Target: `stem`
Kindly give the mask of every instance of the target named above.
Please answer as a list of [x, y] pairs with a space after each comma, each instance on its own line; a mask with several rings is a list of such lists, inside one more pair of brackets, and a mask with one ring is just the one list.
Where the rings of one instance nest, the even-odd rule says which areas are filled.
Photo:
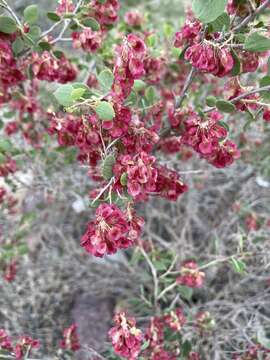
[[13, 10], [5, 0], [1, 0], [0, 6], [7, 10], [11, 15], [14, 19], [22, 31], [23, 27], [22, 24], [15, 12]]
[[93, 205], [103, 194], [111, 185], [115, 179], [113, 176], [110, 181], [107, 184], [100, 192], [92, 202], [91, 204]]
[[250, 22], [255, 19], [256, 16], [266, 9], [269, 4], [270, 4], [270, 0], [266, 0], [262, 5], [258, 7], [255, 11], [248, 16], [239, 24], [232, 29], [232, 32], [238, 31], [244, 27]]
[[157, 273], [155, 268], [147, 253], [145, 251], [141, 245], [139, 248], [141, 252], [148, 264], [151, 270], [152, 275], [154, 284], [154, 305], [157, 310], [158, 302], [158, 286], [159, 288]]
[[[232, 98], [234, 99], [228, 100], [232, 103], [235, 103], [241, 100], [246, 98], [248, 96], [253, 94], [260, 93], [266, 91], [270, 91], [270, 86], [264, 86], [266, 87], [257, 88], [259, 89], [254, 89], [238, 96], [239, 97]], [[208, 113], [216, 109], [216, 107], [212, 107], [212, 108], [205, 110], [204, 113]], [[270, 0], [269, 1], [270, 3]]]
[[196, 69], [193, 67], [192, 67], [185, 82], [181, 95], [179, 99], [176, 103], [176, 108], [177, 108], [181, 106], [187, 94], [187, 92], [193, 81], [194, 73], [195, 75]]

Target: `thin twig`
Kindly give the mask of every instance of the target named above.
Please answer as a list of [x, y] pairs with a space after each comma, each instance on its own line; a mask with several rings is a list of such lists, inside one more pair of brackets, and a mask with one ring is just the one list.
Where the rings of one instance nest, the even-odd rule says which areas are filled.
[[239, 24], [235, 26], [232, 30], [232, 32], [238, 31], [244, 27], [250, 22], [254, 20], [256, 16], [266, 9], [269, 4], [270, 4], [270, 0], [266, 0], [262, 5], [258, 7], [255, 11], [248, 16]]
[[[248, 96], [253, 94], [260, 93], [266, 91], [270, 91], [270, 86], [265, 86], [260, 88], [254, 89], [238, 96], [234, 98], [229, 100], [231, 103], [235, 103], [241, 100], [246, 98]], [[211, 107], [211, 108], [204, 111], [204, 113], [208, 113], [216, 109], [216, 107]]]

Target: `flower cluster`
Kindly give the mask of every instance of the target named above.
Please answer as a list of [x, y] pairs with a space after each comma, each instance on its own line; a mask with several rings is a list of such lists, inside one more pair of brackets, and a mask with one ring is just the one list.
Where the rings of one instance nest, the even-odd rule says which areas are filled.
[[0, 167], [0, 177], [6, 177], [10, 174], [12, 174], [16, 172], [17, 168], [16, 162], [15, 160], [11, 158], [6, 156], [3, 160], [3, 163], [1, 160]]
[[141, 347], [143, 336], [142, 332], [136, 326], [136, 320], [131, 317], [127, 317], [126, 312], [122, 312], [115, 315], [114, 318], [115, 326], [109, 330], [109, 336], [111, 339], [114, 349], [117, 354], [126, 358], [130, 360], [134, 360], [138, 357]]
[[176, 280], [177, 283], [191, 288], [199, 288], [203, 286], [204, 280], [205, 275], [204, 272], [200, 271], [196, 262], [192, 260], [188, 260], [183, 263], [181, 267], [181, 274]]
[[133, 212], [128, 209], [126, 213], [122, 212], [116, 205], [110, 205], [105, 203], [98, 206], [96, 213], [96, 219], [88, 224], [87, 230], [81, 240], [81, 244], [85, 249], [88, 252], [98, 257], [102, 257], [106, 254], [113, 254], [119, 249], [124, 249], [133, 245], [140, 235], [142, 226], [144, 222], [142, 218], [136, 216]]
[[118, 0], [108, 0], [102, 1], [96, 0], [92, 0], [89, 5], [90, 9], [90, 11], [89, 15], [94, 17], [101, 25], [110, 25], [115, 23], [118, 19], [118, 11], [120, 7], [120, 4]]
[[232, 164], [234, 160], [238, 158], [240, 154], [235, 144], [231, 140], [226, 139], [228, 132], [226, 128], [220, 125], [219, 121], [221, 120], [222, 116], [219, 112], [211, 112], [208, 117], [201, 118], [197, 113], [192, 112], [184, 119], [185, 131], [182, 140], [184, 144], [190, 146], [211, 164], [219, 168], [222, 168]]
[[74, 352], [80, 349], [81, 346], [79, 340], [77, 333], [77, 326], [76, 324], [72, 324], [72, 325], [65, 329], [64, 328], [63, 336], [63, 340], [61, 340], [60, 345], [60, 347], [66, 350], [69, 350]]
[[130, 26], [134, 27], [138, 27], [141, 26], [144, 21], [144, 18], [142, 14], [137, 11], [127, 11], [124, 17], [125, 22]]
[[234, 62], [233, 58], [229, 49], [224, 47], [220, 48], [207, 43], [201, 44], [195, 44], [189, 47], [185, 53], [185, 60], [189, 61], [193, 67], [198, 69], [203, 72], [212, 74], [219, 77], [223, 77], [229, 74], [234, 66]]
[[0, 349], [8, 351], [12, 357], [16, 359], [17, 360], [23, 360], [26, 354], [30, 355], [33, 348], [34, 349], [38, 349], [40, 344], [38, 340], [35, 340], [28, 336], [21, 336], [16, 342], [12, 343], [12, 340], [5, 331], [4, 329], [0, 329]]
[[0, 32], [0, 103], [1, 105], [1, 100], [7, 96], [6, 91], [11, 87], [16, 85], [26, 79], [20, 68], [16, 59], [14, 58], [12, 50], [12, 44], [16, 37], [7, 35]]
[[72, 2], [72, 0], [59, 0], [56, 9], [56, 14], [60, 16], [61, 16], [67, 13], [71, 13], [73, 12], [75, 7], [74, 6]]
[[176, 48], [180, 48], [186, 45], [192, 45], [198, 43], [200, 40], [200, 34], [202, 27], [201, 23], [198, 20], [190, 18], [192, 19], [187, 19], [186, 22], [179, 32], [176, 32], [174, 45]]
[[135, 79], [139, 79], [145, 74], [144, 65], [143, 61], [146, 54], [146, 47], [144, 41], [135, 34], [129, 34], [125, 40], [122, 46], [118, 47], [117, 52], [117, 57], [115, 62], [114, 73], [114, 81], [112, 89], [112, 96], [115, 102], [122, 101], [128, 97], [131, 91]]
[[114, 174], [117, 182], [124, 185], [126, 184], [128, 193], [133, 197], [139, 199], [143, 199], [147, 197], [147, 193], [156, 191], [157, 171], [154, 165], [156, 160], [155, 157], [151, 156], [144, 152], [141, 152], [133, 158], [132, 156], [128, 155], [121, 155], [118, 157], [113, 169]]
[[257, 359], [269, 360], [270, 356], [270, 350], [266, 348], [259, 344], [255, 344], [257, 345], [250, 346], [247, 351], [244, 352], [240, 354], [237, 354], [233, 356], [233, 360], [259, 360]]
[[55, 57], [53, 54], [45, 50], [42, 54], [33, 53], [31, 62], [32, 64], [32, 70], [35, 77], [40, 80], [45, 80], [49, 82], [54, 82], [64, 83], [75, 80], [77, 76], [77, 70], [74, 65], [73, 66], [63, 53], [60, 59]]
[[82, 48], [84, 51], [92, 53], [97, 51], [100, 47], [102, 42], [102, 33], [99, 31], [94, 31], [90, 28], [86, 28], [81, 32], [73, 32], [72, 34], [73, 46], [75, 49]]

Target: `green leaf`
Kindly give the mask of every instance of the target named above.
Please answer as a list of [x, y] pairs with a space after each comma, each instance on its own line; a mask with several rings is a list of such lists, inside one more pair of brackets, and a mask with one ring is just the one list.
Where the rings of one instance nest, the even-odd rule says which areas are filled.
[[190, 341], [187, 340], [182, 344], [181, 349], [181, 355], [184, 359], [188, 357], [192, 349], [192, 345], [191, 345]]
[[52, 48], [51, 44], [45, 41], [43, 41], [38, 44], [42, 50], [46, 50], [47, 51], [51, 50], [51, 46]]
[[13, 146], [10, 140], [8, 139], [0, 139], [0, 152], [4, 153], [8, 153], [12, 152]]
[[98, 115], [101, 120], [108, 121], [113, 120], [114, 116], [115, 118], [115, 113], [113, 107], [109, 102], [105, 101], [101, 101], [97, 106], [95, 110], [96, 114]]
[[144, 342], [141, 348], [141, 352], [142, 351], [146, 350], [149, 346], [150, 344], [150, 340], [148, 340]]
[[73, 90], [73, 86], [69, 84], [66, 84], [59, 86], [57, 90], [53, 93], [56, 99], [60, 105], [67, 107], [72, 105], [73, 104], [73, 100], [71, 95]]
[[192, 7], [194, 13], [197, 18], [204, 23], [208, 23], [212, 22], [218, 18], [218, 17], [224, 13], [226, 5], [227, 5], [227, 0], [193, 0]]
[[245, 272], [246, 268], [246, 264], [242, 261], [238, 259], [236, 259], [233, 257], [232, 256], [231, 261], [234, 271], [236, 271], [236, 272], [241, 274]]
[[268, 70], [267, 75], [270, 76], [270, 58], [269, 56], [268, 63]]
[[267, 76], [263, 77], [260, 81], [260, 87], [262, 87], [269, 86], [270, 84], [270, 76]]
[[71, 93], [71, 97], [73, 101], [79, 100], [85, 92], [87, 90], [84, 88], [74, 88]]
[[0, 16], [0, 32], [7, 33], [5, 34], [10, 34], [15, 32], [17, 28], [16, 23], [12, 18], [4, 16]]
[[48, 18], [52, 21], [57, 22], [61, 20], [61, 19], [56, 13], [52, 12], [48, 12], [47, 15]]
[[31, 26], [29, 32], [27, 34], [31, 39], [36, 40], [40, 38], [41, 34], [41, 28], [39, 26], [33, 25], [35, 26]]
[[256, 52], [264, 52], [270, 50], [270, 39], [264, 36], [257, 32], [253, 33], [246, 39], [244, 46], [244, 49], [249, 51]]
[[147, 46], [149, 47], [153, 47], [155, 46], [157, 42], [157, 38], [156, 34], [152, 34], [148, 36], [146, 40]]
[[217, 100], [215, 96], [209, 96], [206, 98], [206, 102], [207, 106], [212, 107], [214, 107], [216, 103]]
[[219, 100], [216, 102], [216, 106], [218, 109], [219, 110], [225, 113], [230, 113], [235, 111], [236, 109], [235, 105], [228, 101], [223, 100]]
[[23, 38], [17, 37], [15, 41], [12, 44], [12, 49], [15, 55], [18, 55], [24, 48], [25, 43], [24, 42], [22, 39]]
[[185, 299], [189, 301], [191, 298], [193, 294], [193, 289], [185, 286], [179, 286], [179, 292], [182, 298], [183, 297]]
[[146, 85], [146, 83], [144, 81], [140, 80], [136, 80], [135, 79], [134, 84], [132, 89], [137, 92], [141, 91], [141, 90], [145, 89]]
[[231, 49], [231, 53], [233, 57], [234, 61], [234, 65], [232, 69], [231, 74], [232, 76], [236, 76], [240, 74], [241, 70], [241, 62], [237, 55], [235, 51]]
[[126, 172], [122, 174], [120, 180], [120, 182], [122, 186], [126, 186], [127, 184], [128, 176]]
[[90, 17], [82, 21], [82, 23], [84, 26], [89, 27], [94, 31], [99, 31], [100, 29], [100, 25], [94, 18]]
[[39, 15], [38, 12], [38, 6], [33, 4], [28, 6], [24, 9], [24, 17], [25, 21], [29, 24], [35, 24], [38, 20]]
[[98, 81], [100, 86], [104, 92], [109, 92], [112, 86], [114, 80], [114, 76], [110, 69], [104, 69], [98, 76]]
[[230, 19], [229, 15], [225, 12], [223, 14], [219, 16], [216, 20], [210, 23], [211, 27], [211, 30], [214, 32], [220, 32], [223, 30], [227, 31], [229, 29], [230, 23]]
[[151, 86], [147, 88], [145, 92], [145, 97], [147, 101], [148, 104], [150, 105], [154, 104], [157, 97], [156, 91], [154, 87], [152, 86]]
[[115, 162], [115, 158], [114, 155], [108, 155], [104, 160], [102, 164], [102, 175], [104, 179], [108, 181], [109, 180], [112, 178], [113, 174], [113, 167]]

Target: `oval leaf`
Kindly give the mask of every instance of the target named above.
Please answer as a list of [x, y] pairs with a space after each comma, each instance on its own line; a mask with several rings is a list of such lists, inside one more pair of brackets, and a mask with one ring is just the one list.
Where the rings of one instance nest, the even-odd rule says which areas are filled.
[[216, 106], [218, 109], [219, 110], [226, 113], [230, 113], [235, 111], [236, 109], [235, 105], [228, 101], [223, 100], [219, 100], [216, 102]]
[[227, 4], [227, 0], [193, 0], [192, 7], [194, 13], [197, 18], [204, 23], [208, 23], [212, 22], [217, 19], [220, 15], [222, 15], [225, 10], [225, 8]]
[[54, 95], [60, 105], [67, 107], [72, 105], [73, 104], [73, 100], [71, 95], [73, 90], [73, 86], [69, 84], [65, 84], [58, 87], [58, 88], [54, 93]]
[[111, 88], [114, 80], [114, 76], [110, 69], [104, 69], [98, 76], [98, 80], [99, 84], [101, 87], [103, 91], [108, 92]]
[[37, 22], [38, 18], [38, 6], [36, 5], [28, 5], [24, 10], [24, 17], [25, 21], [29, 24], [35, 24]]
[[264, 52], [270, 50], [270, 39], [264, 36], [257, 32], [256, 32], [252, 34], [246, 39], [244, 46], [245, 50], [251, 51], [254, 52]]
[[7, 33], [5, 34], [10, 34], [15, 32], [17, 28], [16, 23], [12, 18], [4, 16], [0, 16], [0, 32]]
[[108, 121], [112, 120], [115, 116], [115, 113], [113, 107], [110, 103], [105, 101], [101, 101], [97, 106], [95, 110], [96, 114], [98, 115], [101, 120]]

